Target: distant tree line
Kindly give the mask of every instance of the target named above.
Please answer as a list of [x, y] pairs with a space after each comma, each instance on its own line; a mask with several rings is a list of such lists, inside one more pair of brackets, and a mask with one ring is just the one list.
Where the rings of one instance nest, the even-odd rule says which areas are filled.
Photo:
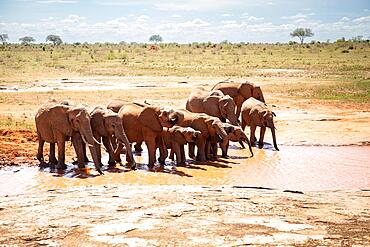
[[[290, 35], [291, 37], [299, 39], [301, 45], [303, 44], [305, 39], [309, 37], [313, 37], [315, 35], [310, 28], [296, 28]], [[245, 42], [233, 43], [227, 40], [224, 40], [218, 43], [206, 42], [195, 42], [188, 44], [196, 47], [206, 47], [218, 45], [223, 46], [233, 45], [242, 46], [251, 43]], [[54, 46], [61, 45], [63, 42], [60, 36], [55, 34], [51, 34], [46, 37], [45, 42], [51, 42]], [[369, 42], [370, 35], [366, 40], [360, 35], [347, 40], [343, 37], [333, 42], [339, 43], [344, 42]], [[163, 46], [164, 44], [171, 45], [179, 45], [175, 42], [171, 43], [163, 43], [163, 38], [158, 34], [149, 36], [149, 42], [153, 42], [156, 44], [161, 43], [160, 46]], [[25, 36], [18, 39], [22, 45], [29, 45], [36, 41], [32, 36]], [[0, 44], [5, 45], [9, 39], [9, 35], [4, 33], [0, 35]], [[128, 43], [124, 41], [120, 41], [118, 45], [147, 45], [144, 43], [132, 42]], [[74, 42], [73, 45], [88, 45], [88, 42]], [[312, 40], [310, 44], [319, 43], [330, 43], [330, 39], [325, 42], [316, 41]], [[95, 42], [95, 44], [114, 44], [116, 43], [109, 42], [99, 43], [101, 42]], [[288, 44], [290, 45], [299, 43], [293, 41], [289, 41]], [[281, 44], [279, 41], [274, 44]]]

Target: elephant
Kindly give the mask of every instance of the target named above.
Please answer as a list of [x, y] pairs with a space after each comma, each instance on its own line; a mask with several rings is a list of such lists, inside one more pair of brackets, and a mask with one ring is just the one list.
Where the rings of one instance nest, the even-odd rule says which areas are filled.
[[271, 130], [273, 141], [274, 148], [279, 151], [276, 141], [275, 129], [273, 118], [276, 114], [270, 110], [266, 104], [254, 98], [250, 98], [243, 103], [241, 112], [242, 118], [242, 129], [244, 130], [247, 125], [250, 126], [250, 141], [252, 146], [256, 142], [255, 133], [256, 127], [258, 126], [261, 128], [260, 131], [259, 148], [263, 148], [264, 143], [263, 142], [266, 127], [269, 127]]
[[[145, 141], [148, 150], [149, 160], [149, 167], [153, 166], [156, 160], [156, 140], [161, 134], [164, 128], [170, 128], [182, 120], [183, 114], [170, 108], [148, 105], [144, 106], [139, 104], [131, 103], [123, 106], [120, 110], [118, 114], [122, 122], [124, 130], [131, 144], [132, 142], [140, 143]], [[120, 155], [123, 145], [119, 143], [114, 155], [116, 160], [120, 160]], [[159, 145], [161, 153], [164, 153], [163, 145]]]
[[[162, 132], [161, 136], [165, 150], [159, 159], [163, 164], [168, 155], [167, 149], [171, 149], [171, 153], [170, 158], [174, 161], [174, 153], [176, 156], [176, 165], [185, 164], [186, 159], [184, 149], [184, 145], [188, 143], [194, 143], [201, 134], [201, 132], [197, 131], [190, 127], [185, 127], [175, 126], [167, 130]], [[157, 144], [160, 145], [161, 143]]]
[[[122, 121], [117, 114], [110, 110], [99, 106], [94, 109], [90, 114], [91, 120], [91, 126], [94, 137], [98, 141], [102, 140], [103, 143], [106, 149], [109, 154], [109, 159], [108, 163], [110, 167], [115, 165], [114, 155], [114, 151], [112, 145], [112, 140], [113, 136], [120, 142], [125, 145], [126, 149], [126, 155], [131, 164], [131, 168], [134, 169], [136, 166], [136, 164], [132, 153], [130, 144], [123, 128]], [[96, 149], [99, 161], [101, 162], [101, 148], [99, 144], [95, 143], [95, 149]]]
[[[120, 100], [113, 100], [108, 103], [107, 108], [113, 111], [113, 112], [118, 113], [121, 107], [127, 104], [131, 104], [130, 103]], [[134, 145], [134, 147], [136, 152], [140, 152], [143, 151], [143, 150], [141, 146], [141, 142], [139, 142]], [[111, 140], [113, 148], [116, 149], [117, 147], [117, 141], [114, 136]], [[149, 105], [151, 105], [145, 101], [143, 102], [144, 103], [134, 102], [135, 104], [143, 107]]]
[[238, 125], [238, 119], [235, 113], [236, 105], [231, 97], [227, 95], [223, 95], [221, 91], [215, 92], [209, 92], [199, 88], [189, 95], [186, 105], [186, 110], [196, 113], [205, 113], [211, 116], [218, 117], [222, 122], [226, 122], [226, 119], [230, 121], [233, 125]]
[[[38, 149], [37, 158], [40, 162], [44, 162], [43, 149], [44, 143], [46, 142], [50, 143], [50, 151], [51, 155], [49, 158], [51, 163], [57, 162], [57, 169], [65, 169], [65, 142], [71, 138], [74, 147], [77, 154], [79, 153], [79, 148], [82, 142], [86, 143], [89, 146], [90, 152], [94, 162], [96, 170], [101, 174], [103, 174], [100, 167], [100, 164], [97, 153], [93, 145], [98, 142], [93, 136], [90, 117], [85, 107], [56, 104], [46, 104], [41, 107], [38, 110], [35, 117], [36, 128], [38, 137]], [[58, 146], [58, 161], [55, 157], [55, 142]], [[79, 168], [84, 168], [84, 163], [80, 157], [78, 164]]]
[[[252, 158], [254, 155], [251, 146], [251, 145], [247, 136], [240, 126], [236, 126], [228, 123], [222, 123], [223, 127], [227, 134], [227, 138], [224, 139], [219, 141], [222, 152], [222, 157], [227, 159], [228, 155], [227, 154], [230, 140], [231, 141], [236, 142], [244, 142], [248, 145], [251, 156]], [[211, 150], [214, 156], [217, 156], [217, 143], [213, 143]]]
[[184, 109], [178, 110], [178, 111], [182, 112], [183, 116], [183, 120], [176, 124], [183, 127], [190, 127], [201, 132], [201, 135], [196, 139], [195, 144], [198, 149], [197, 156], [195, 156], [194, 151], [194, 147], [195, 147], [193, 143], [189, 143], [189, 157], [194, 158], [198, 161], [205, 161], [210, 158], [208, 153], [207, 142], [211, 139], [219, 138], [223, 139], [228, 137], [225, 131], [222, 126], [222, 122], [216, 117], [213, 117], [203, 113], [194, 113]]
[[120, 100], [114, 100], [110, 101], [107, 105], [107, 108], [111, 110], [116, 113], [118, 113], [120, 109], [123, 105], [127, 104], [129, 102], [127, 102]]
[[225, 82], [220, 82], [215, 85], [212, 89], [213, 90], [221, 90], [224, 95], [228, 95], [233, 98], [237, 108], [236, 115], [238, 119], [241, 111], [241, 107], [244, 101], [251, 97], [253, 97], [263, 102], [265, 102], [261, 88], [247, 81], [243, 83]]

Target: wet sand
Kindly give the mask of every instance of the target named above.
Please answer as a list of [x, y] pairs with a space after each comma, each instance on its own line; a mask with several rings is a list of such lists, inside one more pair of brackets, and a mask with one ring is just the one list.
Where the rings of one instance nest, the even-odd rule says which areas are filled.
[[[0, 195], [31, 193], [37, 193], [53, 189], [59, 189], [77, 186], [124, 185], [189, 185], [222, 186], [222, 185], [260, 187], [284, 190], [312, 191], [358, 189], [370, 189], [370, 167], [369, 163], [370, 151], [370, 146], [358, 147], [352, 146], [336, 147], [281, 146], [281, 151], [277, 152], [269, 145], [265, 143], [265, 149], [253, 148], [255, 156], [251, 158], [248, 150], [239, 148], [239, 144], [232, 144], [228, 159], [221, 158], [216, 161], [201, 163], [188, 160], [188, 165], [178, 167], [168, 159], [165, 167], [157, 166], [150, 171], [147, 166], [147, 153], [135, 154], [135, 159], [138, 163], [138, 169], [134, 171], [124, 166], [117, 165], [115, 169], [104, 167], [105, 175], [99, 176], [91, 162], [86, 172], [77, 169], [76, 165], [68, 164], [69, 169], [58, 173], [47, 168], [29, 167], [10, 167], [0, 170], [0, 181], [10, 181], [6, 183], [0, 183]], [[103, 163], [108, 161], [106, 156]]]

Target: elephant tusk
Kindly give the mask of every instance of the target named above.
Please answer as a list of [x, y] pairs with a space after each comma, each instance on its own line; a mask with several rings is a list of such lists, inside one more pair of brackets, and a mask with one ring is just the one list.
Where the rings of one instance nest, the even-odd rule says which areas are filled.
[[85, 138], [83, 134], [81, 134], [82, 140], [83, 138], [84, 143], [90, 147], [93, 147], [93, 145], [89, 144]]

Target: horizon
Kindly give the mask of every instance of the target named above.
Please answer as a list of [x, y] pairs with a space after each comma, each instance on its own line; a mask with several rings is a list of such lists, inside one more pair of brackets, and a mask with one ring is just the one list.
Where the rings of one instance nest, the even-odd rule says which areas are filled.
[[[36, 39], [35, 43], [45, 43], [46, 36], [50, 34], [58, 35], [66, 43], [118, 43], [122, 41], [126, 42], [149, 43], [149, 37], [154, 34], [159, 34], [163, 39], [163, 43], [172, 43], [187, 44], [196, 42], [201, 43], [207, 42], [218, 43], [226, 40], [232, 43], [286, 43], [298, 40], [289, 35], [296, 28], [310, 28], [315, 35], [305, 41], [333, 42], [343, 37], [347, 40], [361, 35], [365, 40], [370, 38], [370, 4], [365, 0], [359, 0], [339, 3], [333, 0], [294, 1], [288, 0], [252, 1], [232, 0], [196, 0], [170, 1], [136, 0], [138, 1], [100, 0], [89, 1], [83, 0], [0, 0], [0, 34], [8, 34], [9, 38], [8, 43], [20, 43], [19, 37], [30, 36]], [[95, 13], [99, 9], [99, 16]]]

